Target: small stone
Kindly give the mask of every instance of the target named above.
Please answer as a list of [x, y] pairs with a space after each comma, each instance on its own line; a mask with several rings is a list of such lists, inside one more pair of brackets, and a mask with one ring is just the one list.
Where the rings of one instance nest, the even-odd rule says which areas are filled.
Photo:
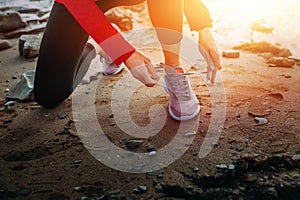
[[135, 149], [140, 147], [144, 142], [143, 140], [128, 140], [124, 142], [125, 146], [129, 149]]
[[295, 161], [300, 161], [300, 154], [296, 154], [292, 156], [292, 159]]
[[64, 119], [68, 116], [65, 114], [58, 114], [57, 117], [59, 119]]
[[8, 40], [0, 40], [0, 51], [8, 49], [12, 47], [11, 41], [10, 43]]
[[236, 167], [232, 164], [228, 165], [228, 167], [229, 170], [234, 170], [235, 168]]
[[196, 135], [197, 131], [193, 131], [191, 132], [185, 133], [186, 138], [187, 137], [191, 137]]
[[141, 192], [138, 188], [134, 188], [133, 191], [134, 194], [139, 194]]
[[8, 93], [6, 93], [6, 99], [10, 100], [14, 100], [29, 101], [34, 99], [33, 96], [33, 88], [34, 82], [35, 72], [33, 69], [22, 74], [19, 80], [12, 85]]
[[245, 149], [241, 146], [237, 146], [236, 149], [238, 152], [241, 152]]
[[40, 41], [41, 43], [41, 37], [38, 35], [22, 35], [19, 40], [19, 51], [20, 55], [24, 57], [25, 59], [29, 59], [37, 57], [39, 53]]
[[7, 119], [3, 120], [3, 123], [5, 124], [12, 123], [12, 119]]
[[267, 61], [267, 62], [269, 65], [269, 67], [284, 67], [291, 68], [297, 63], [292, 59], [281, 57], [272, 57], [272, 58]]
[[93, 75], [91, 76], [90, 77], [90, 82], [98, 80], [97, 76]]
[[212, 145], [212, 147], [216, 147], [220, 144], [218, 142], [214, 142], [210, 145]]
[[147, 186], [145, 185], [139, 185], [138, 188], [138, 190], [144, 193], [147, 192]]
[[158, 185], [154, 186], [156, 192], [162, 192], [163, 190], [163, 188], [161, 184], [156, 184]]
[[77, 168], [79, 167], [82, 161], [83, 160], [73, 160], [73, 166]]
[[221, 165], [216, 165], [216, 168], [219, 170], [227, 170], [228, 168], [226, 164], [219, 164]]
[[4, 106], [6, 107], [10, 106], [14, 106], [16, 102], [14, 101], [9, 101], [5, 103]]
[[77, 192], [81, 190], [81, 187], [74, 187], [73, 190]]
[[101, 196], [96, 199], [99, 200], [105, 200], [109, 198], [105, 195], [101, 195]]
[[228, 58], [239, 58], [240, 56], [240, 52], [238, 51], [230, 50], [226, 50], [228, 51], [223, 51], [222, 54], [223, 57]]
[[19, 77], [16, 76], [12, 76], [12, 79], [17, 79]]
[[268, 122], [269, 121], [265, 118], [259, 117], [255, 117], [255, 121], [259, 124], [257, 125], [266, 125]]
[[25, 27], [27, 26], [26, 22], [23, 21], [21, 16], [18, 12], [12, 11], [7, 11], [3, 12], [0, 12], [0, 32], [6, 32], [14, 30]]
[[121, 191], [118, 189], [114, 189], [116, 190], [112, 190], [108, 192], [109, 196], [116, 195], [120, 194]]
[[5, 90], [5, 93], [9, 92], [9, 89], [7, 87]]
[[151, 156], [152, 157], [156, 155], [156, 151], [151, 151], [150, 153], [149, 151], [149, 156]]
[[191, 191], [192, 189], [193, 191], [193, 187], [194, 186], [191, 185], [187, 186], [187, 190]]
[[199, 168], [197, 167], [196, 166], [193, 170], [193, 172], [199, 172]]

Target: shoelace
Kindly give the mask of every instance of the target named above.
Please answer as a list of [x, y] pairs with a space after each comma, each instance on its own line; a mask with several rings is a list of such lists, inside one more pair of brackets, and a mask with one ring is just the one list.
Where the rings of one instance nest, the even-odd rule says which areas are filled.
[[[180, 98], [181, 96], [188, 97], [190, 96], [189, 90], [189, 86], [187, 77], [185, 75], [181, 75], [179, 74], [175, 76], [173, 80], [173, 78], [169, 79], [170, 83], [172, 86], [173, 91], [176, 95], [178, 99], [178, 97]], [[179, 77], [181, 78], [178, 78]]]

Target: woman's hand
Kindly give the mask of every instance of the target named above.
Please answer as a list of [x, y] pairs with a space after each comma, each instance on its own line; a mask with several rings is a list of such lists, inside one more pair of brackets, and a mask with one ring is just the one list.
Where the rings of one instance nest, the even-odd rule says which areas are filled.
[[209, 28], [205, 28], [199, 31], [198, 30], [199, 36], [198, 44], [199, 46], [199, 50], [205, 58], [208, 63], [207, 76], [208, 80], [213, 84], [215, 81], [217, 71], [221, 69], [221, 64], [220, 57], [217, 46], [215, 42], [214, 38]]
[[151, 87], [158, 83], [159, 80], [159, 76], [156, 71], [150, 59], [144, 56], [144, 55], [137, 51], [136, 51], [124, 62], [126, 66], [130, 71], [134, 78], [135, 78], [144, 84], [148, 87]]

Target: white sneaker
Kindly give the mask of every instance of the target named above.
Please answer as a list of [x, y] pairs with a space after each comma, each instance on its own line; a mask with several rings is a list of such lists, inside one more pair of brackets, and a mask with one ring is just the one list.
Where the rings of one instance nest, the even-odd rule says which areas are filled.
[[118, 66], [114, 63], [111, 60], [107, 54], [102, 50], [97, 54], [100, 56], [100, 60], [103, 64], [103, 74], [106, 75], [111, 75], [111, 76], [119, 74], [125, 67], [125, 65], [126, 64], [122, 63]]
[[168, 70], [165, 75], [165, 83], [164, 87], [166, 91], [170, 96], [169, 109], [169, 113], [172, 118], [179, 121], [189, 120], [199, 115], [200, 110], [200, 106], [197, 98], [192, 89], [189, 81], [187, 75], [183, 75], [184, 71], [180, 66], [176, 68], [172, 68]]

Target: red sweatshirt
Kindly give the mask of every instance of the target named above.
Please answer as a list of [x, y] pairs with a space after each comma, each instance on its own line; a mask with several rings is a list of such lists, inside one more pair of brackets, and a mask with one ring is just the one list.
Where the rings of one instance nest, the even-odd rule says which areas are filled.
[[99, 44], [110, 57], [114, 62], [115, 64], [119, 65], [130, 57], [135, 50], [135, 48], [130, 45], [122, 36], [121, 34], [116, 31], [113, 27], [110, 22], [96, 4], [94, 0], [56, 0], [56, 2], [64, 4], [68, 10], [76, 20], [89, 35]]

